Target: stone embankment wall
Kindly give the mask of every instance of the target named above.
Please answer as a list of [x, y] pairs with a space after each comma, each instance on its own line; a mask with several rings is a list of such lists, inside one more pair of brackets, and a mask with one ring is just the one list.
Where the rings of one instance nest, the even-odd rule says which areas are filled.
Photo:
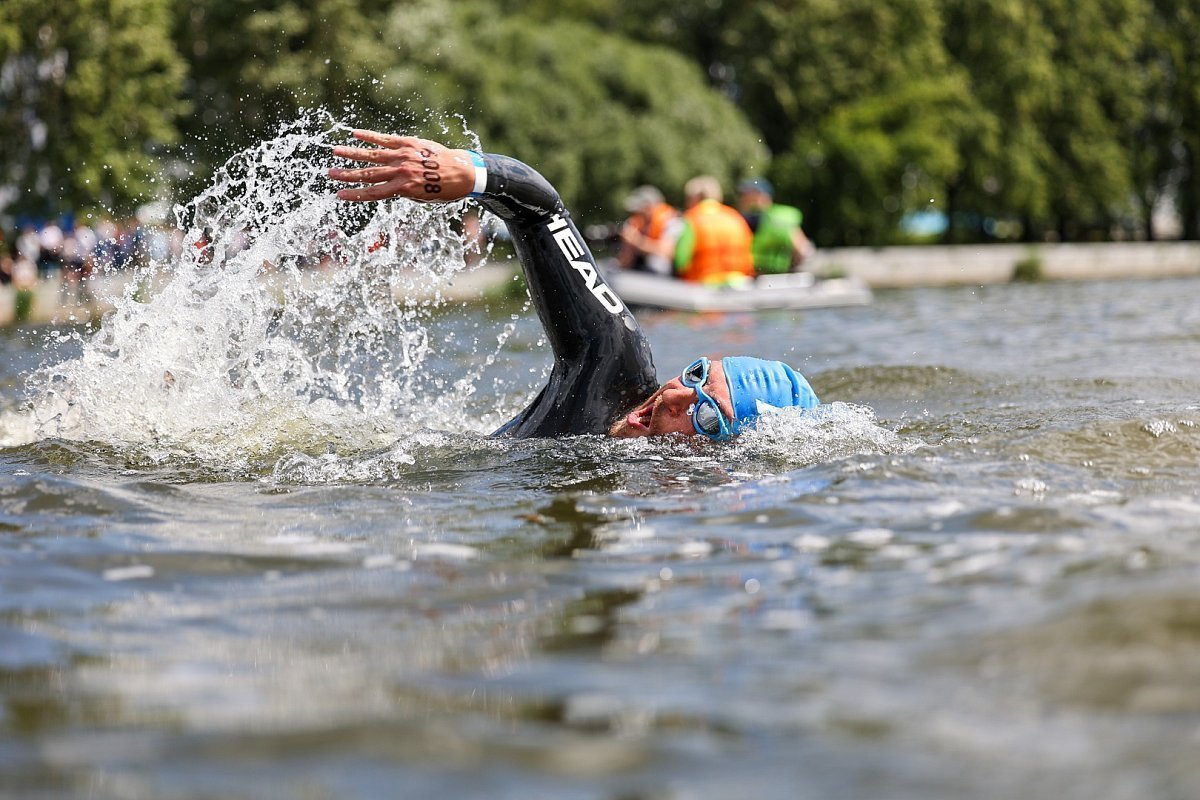
[[860, 278], [874, 288], [902, 288], [923, 286], [995, 284], [1009, 282], [1020, 269], [1026, 276], [1049, 280], [1092, 280], [1133, 279], [1200, 276], [1200, 242], [1115, 243], [1040, 245], [978, 245], [874, 248], [843, 248], [819, 250], [811, 260], [811, 268], [819, 274], [842, 274]]

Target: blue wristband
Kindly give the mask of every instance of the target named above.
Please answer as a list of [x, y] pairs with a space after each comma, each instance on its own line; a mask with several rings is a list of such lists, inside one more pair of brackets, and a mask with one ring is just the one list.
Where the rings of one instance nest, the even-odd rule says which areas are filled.
[[474, 167], [475, 177], [473, 189], [469, 196], [474, 197], [478, 197], [483, 195], [486, 189], [487, 183], [487, 171], [485, 162], [481, 154], [472, 150], [466, 151], [470, 154]]

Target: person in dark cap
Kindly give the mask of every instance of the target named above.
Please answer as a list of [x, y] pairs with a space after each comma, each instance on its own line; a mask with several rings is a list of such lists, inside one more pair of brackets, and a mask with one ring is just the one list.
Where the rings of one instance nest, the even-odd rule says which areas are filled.
[[820, 402], [805, 378], [783, 362], [744, 357], [713, 360], [701, 355], [659, 387], [648, 342], [634, 317], [601, 275], [588, 248], [556, 191], [535, 169], [507, 156], [448, 148], [430, 140], [357, 130], [352, 135], [373, 147], [337, 146], [333, 154], [367, 165], [328, 170], [330, 179], [362, 185], [338, 191], [338, 198], [349, 201], [375, 201], [399, 197], [424, 202], [444, 202], [470, 197], [506, 221], [534, 304], [554, 352], [554, 363], [547, 385], [523, 411], [493, 434], [527, 438], [601, 433], [624, 438], [673, 434], [727, 440], [752, 427], [766, 408], [815, 407]]
[[803, 214], [799, 209], [774, 202], [774, 191], [770, 182], [763, 177], [741, 182], [738, 186], [738, 206], [754, 234], [752, 249], [756, 274], [781, 274], [797, 270], [815, 248], [802, 230]]

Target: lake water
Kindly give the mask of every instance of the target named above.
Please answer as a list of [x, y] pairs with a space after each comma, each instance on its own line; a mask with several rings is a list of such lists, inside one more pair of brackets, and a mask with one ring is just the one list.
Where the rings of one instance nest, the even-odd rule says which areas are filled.
[[1196, 280], [934, 289], [879, 293], [872, 307], [753, 315], [641, 315], [664, 380], [700, 352], [784, 358], [805, 372], [826, 405], [816, 413], [776, 415], [732, 445], [639, 440], [496, 441], [484, 435], [540, 388], [549, 362], [536, 320], [520, 300], [430, 309], [382, 300], [362, 271], [278, 303], [233, 260], [216, 279], [199, 266], [146, 303], [129, 302], [98, 331], [0, 332], [0, 796], [19, 798], [697, 798], [1193, 798], [1200, 795], [1200, 313]]
[[[785, 357], [802, 367], [829, 406], [824, 415], [780, 417], [732, 446], [607, 440], [492, 441], [478, 430], [389, 432], [386, 424], [291, 428], [286, 408], [264, 409], [256, 425], [280, 413], [270, 448], [244, 456], [199, 439], [195, 450], [51, 436], [0, 448], [0, 783], [11, 797], [552, 797], [606, 798], [845, 797], [1194, 797], [1200, 790], [1200, 497], [1200, 321], [1195, 280], [881, 292], [871, 308], [719, 317], [643, 315], [663, 377], [702, 350]], [[0, 396], [8, 440], [27, 435], [22, 382], [46, 356], [43, 331], [4, 333]], [[536, 323], [523, 315], [496, 358], [522, 390], [486, 399], [512, 408], [539, 386], [546, 360]], [[437, 321], [452, 332], [503, 331], [519, 305], [446, 309]], [[69, 339], [51, 361], [82, 350]]]

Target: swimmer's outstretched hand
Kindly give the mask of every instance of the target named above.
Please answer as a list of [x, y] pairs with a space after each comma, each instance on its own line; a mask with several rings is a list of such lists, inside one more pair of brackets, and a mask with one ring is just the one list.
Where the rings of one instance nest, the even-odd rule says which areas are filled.
[[327, 174], [333, 180], [371, 185], [360, 188], [341, 189], [336, 193], [339, 199], [351, 201], [373, 201], [399, 197], [428, 202], [451, 201], [467, 196], [474, 188], [475, 174], [472, 160], [467, 151], [450, 149], [433, 141], [412, 137], [405, 137], [364, 130], [353, 130], [353, 137], [378, 147], [372, 148], [337, 146], [333, 148], [334, 155], [375, 165], [354, 169], [332, 168]]

